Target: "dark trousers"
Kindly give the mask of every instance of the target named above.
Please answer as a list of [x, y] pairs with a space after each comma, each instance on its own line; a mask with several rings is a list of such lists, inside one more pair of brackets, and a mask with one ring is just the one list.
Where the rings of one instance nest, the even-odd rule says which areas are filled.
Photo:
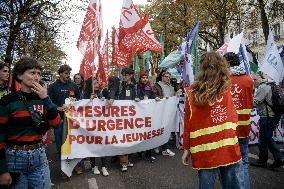
[[258, 143], [259, 151], [259, 160], [262, 162], [266, 162], [268, 159], [268, 148], [271, 153], [272, 153], [275, 160], [282, 160], [283, 158], [283, 156], [279, 148], [272, 137], [273, 136], [273, 132], [279, 122], [280, 118], [278, 117], [261, 117], [259, 121], [260, 130], [259, 131], [259, 145]]
[[[90, 160], [91, 160], [91, 164], [92, 168], [96, 166], [98, 166], [98, 164], [96, 160], [97, 159], [99, 159], [99, 157], [91, 157]], [[102, 167], [106, 167], [106, 157], [100, 157], [101, 161]]]

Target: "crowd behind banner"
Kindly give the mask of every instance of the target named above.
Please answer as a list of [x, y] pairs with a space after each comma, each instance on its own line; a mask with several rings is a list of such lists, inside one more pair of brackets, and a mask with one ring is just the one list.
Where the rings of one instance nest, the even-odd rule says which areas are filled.
[[[25, 72], [15, 72], [18, 82], [22, 85], [21, 90], [27, 88], [30, 93], [41, 95], [39, 98], [43, 100], [43, 108], [35, 104], [33, 111], [41, 111], [44, 115], [46, 106], [52, 110], [52, 116], [47, 114], [49, 124], [54, 127], [54, 132], [57, 154], [61, 156], [62, 161], [61, 168], [66, 173], [62, 173], [62, 178], [71, 177], [72, 171], [76, 174], [82, 174], [83, 171], [81, 162], [83, 158], [90, 158], [92, 169], [95, 174], [100, 174], [99, 166], [97, 158], [100, 158], [102, 163], [101, 171], [104, 176], [108, 176], [109, 174], [105, 160], [107, 156], [113, 156], [111, 162], [115, 162], [119, 160], [122, 172], [127, 172], [127, 168], [135, 166], [132, 162], [130, 154], [138, 152], [139, 156], [143, 159], [150, 162], [154, 162], [156, 154], [160, 154], [171, 157], [175, 155], [173, 147], [169, 145], [168, 141], [174, 141], [177, 148], [183, 148], [184, 142], [184, 124], [188, 121], [184, 117], [185, 105], [188, 99], [185, 94], [183, 82], [171, 77], [170, 73], [164, 69], [160, 72], [155, 83], [150, 83], [148, 73], [143, 71], [140, 72], [138, 81], [135, 81], [133, 69], [127, 67], [122, 69], [121, 74], [121, 78], [114, 76], [110, 76], [105, 87], [101, 87], [99, 78], [90, 77], [85, 81], [81, 74], [75, 74], [73, 83], [70, 77], [71, 67], [67, 65], [63, 65], [58, 69], [59, 78], [48, 87], [48, 98], [46, 93], [47, 89], [45, 85], [41, 86], [39, 74], [41, 69], [35, 59], [25, 58], [17, 63], [28, 62], [34, 65], [34, 70], [39, 70], [36, 76], [31, 80], [25, 80], [26, 70], [30, 71], [30, 67], [25, 68]], [[42, 141], [50, 136], [45, 134], [40, 138], [24, 138], [30, 141], [34, 140], [35, 144], [30, 144], [20, 139], [24, 146], [24, 148], [18, 143], [11, 143], [7, 141], [9, 147], [22, 150], [29, 149], [35, 150], [39, 148], [43, 148]], [[251, 113], [251, 131], [249, 136], [250, 144], [257, 143], [259, 124], [259, 117], [254, 109]], [[0, 106], [3, 110], [1, 113], [9, 111], [6, 106], [6, 98], [18, 93], [8, 91], [10, 94], [4, 94], [1, 98]], [[283, 126], [280, 124], [274, 132], [274, 136], [277, 141], [283, 141]], [[22, 98], [29, 100], [29, 94], [24, 94], [28, 96]], [[53, 113], [56, 106], [58, 115]], [[33, 116], [31, 125], [35, 124]], [[25, 107], [25, 101], [20, 102]], [[5, 125], [9, 123], [8, 119], [1, 119], [8, 121]], [[26, 84], [31, 81], [33, 84]], [[17, 142], [17, 138], [14, 139]]]

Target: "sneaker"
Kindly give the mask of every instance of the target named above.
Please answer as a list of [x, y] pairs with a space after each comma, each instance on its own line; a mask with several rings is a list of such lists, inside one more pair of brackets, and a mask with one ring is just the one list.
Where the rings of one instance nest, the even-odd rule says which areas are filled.
[[133, 163], [129, 162], [128, 161], [127, 167], [133, 167], [135, 165]]
[[151, 156], [150, 159], [150, 163], [152, 163], [157, 159], [155, 157]]
[[102, 172], [103, 176], [108, 176], [109, 174], [106, 167], [102, 167]]
[[125, 165], [123, 164], [121, 168], [122, 173], [123, 172], [126, 172], [127, 170], [127, 165]]
[[174, 155], [176, 154], [169, 149], [164, 150], [166, 151], [162, 151], [162, 155], [167, 156], [165, 155], [172, 156], [176, 156]]
[[93, 171], [93, 172], [95, 175], [99, 175], [100, 173], [99, 168], [98, 170], [98, 166], [94, 166]]
[[269, 166], [269, 170], [270, 169], [278, 168], [284, 165], [284, 161], [282, 160], [275, 160], [272, 165]]
[[264, 161], [256, 160], [258, 161], [250, 162], [251, 167], [252, 166], [261, 167], [263, 168], [267, 168], [267, 162], [262, 162]]
[[155, 148], [154, 151], [156, 154], [159, 154], [159, 148]]

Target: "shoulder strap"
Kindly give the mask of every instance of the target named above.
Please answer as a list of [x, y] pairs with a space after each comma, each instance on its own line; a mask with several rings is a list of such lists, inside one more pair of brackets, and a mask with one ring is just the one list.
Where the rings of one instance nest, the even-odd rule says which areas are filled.
[[35, 112], [34, 111], [33, 107], [27, 103], [26, 97], [24, 96], [20, 90], [16, 92], [16, 93], [22, 101], [24, 104], [27, 110], [31, 113]]

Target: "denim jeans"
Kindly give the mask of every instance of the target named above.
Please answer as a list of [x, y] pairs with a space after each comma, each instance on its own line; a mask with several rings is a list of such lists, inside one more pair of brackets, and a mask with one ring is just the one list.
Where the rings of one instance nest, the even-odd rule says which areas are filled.
[[273, 155], [274, 159], [275, 160], [282, 160], [283, 158], [283, 156], [280, 150], [272, 137], [273, 136], [273, 132], [279, 122], [280, 118], [278, 117], [260, 117], [259, 124], [260, 128], [259, 133], [259, 145], [258, 143], [259, 151], [259, 160], [262, 162], [267, 162], [268, 158], [268, 148]]
[[15, 189], [51, 189], [51, 184], [49, 166], [44, 147], [33, 150], [26, 151], [22, 150], [17, 150], [9, 148], [6, 149], [6, 158], [8, 170], [10, 172], [18, 173], [20, 174], [19, 178], [17, 182], [12, 181], [12, 185], [8, 188]]
[[250, 184], [249, 167], [249, 160], [248, 156], [249, 150], [248, 146], [249, 142], [249, 138], [247, 137], [245, 138], [239, 138], [240, 149], [241, 151], [242, 159], [242, 163], [244, 175], [244, 183], [245, 189], [249, 189], [250, 188]]
[[244, 177], [242, 169], [241, 161], [239, 162], [231, 165], [210, 169], [202, 169], [198, 170], [199, 182], [199, 189], [214, 189], [214, 186], [217, 175], [219, 175], [220, 181], [223, 189], [243, 189], [244, 187]]

